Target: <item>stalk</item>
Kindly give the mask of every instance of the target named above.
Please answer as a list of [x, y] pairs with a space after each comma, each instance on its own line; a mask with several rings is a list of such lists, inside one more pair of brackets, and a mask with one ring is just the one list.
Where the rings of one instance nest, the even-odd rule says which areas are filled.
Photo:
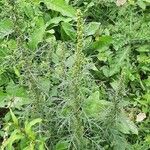
[[72, 106], [73, 108], [73, 114], [74, 114], [72, 122], [72, 128], [74, 136], [74, 141], [73, 141], [75, 145], [73, 149], [82, 150], [84, 149], [84, 134], [83, 123], [81, 116], [82, 118], [82, 107], [81, 105], [83, 101], [81, 95], [80, 96], [80, 91], [82, 76], [82, 70], [84, 59], [83, 52], [82, 54], [83, 44], [83, 23], [82, 14], [80, 10], [77, 10], [77, 43], [75, 53], [75, 63], [72, 72], [72, 84], [71, 88], [73, 104]]

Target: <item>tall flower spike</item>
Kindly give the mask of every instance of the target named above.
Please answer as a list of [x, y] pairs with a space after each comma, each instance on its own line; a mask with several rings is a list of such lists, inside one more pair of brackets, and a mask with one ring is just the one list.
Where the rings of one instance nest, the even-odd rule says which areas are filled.
[[80, 10], [77, 10], [77, 42], [75, 52], [75, 61], [74, 66], [72, 69], [72, 83], [70, 92], [71, 90], [72, 92], [72, 98], [71, 98], [73, 101], [72, 105], [74, 117], [73, 117], [74, 119], [72, 121], [72, 129], [74, 136], [75, 137], [73, 142], [74, 142], [77, 149], [79, 150], [83, 150], [84, 148], [84, 130], [82, 116], [82, 109], [80, 109], [81, 105], [83, 100], [81, 96], [80, 89], [82, 77], [82, 70], [83, 66], [84, 56], [82, 52], [83, 48], [83, 23], [82, 14]]

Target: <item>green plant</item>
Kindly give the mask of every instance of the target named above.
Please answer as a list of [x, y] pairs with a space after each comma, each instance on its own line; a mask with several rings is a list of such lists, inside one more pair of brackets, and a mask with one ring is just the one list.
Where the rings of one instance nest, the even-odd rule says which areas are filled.
[[[0, 86], [0, 128], [8, 129], [8, 138], [3, 142], [4, 131], [0, 132], [0, 141], [7, 149], [13, 146], [16, 149], [22, 149], [30, 145], [39, 150], [39, 145], [43, 142], [46, 149], [59, 150], [75, 149], [77, 150], [88, 149], [99, 150], [104, 149], [108, 150], [127, 149], [137, 149], [148, 150], [150, 144], [149, 135], [150, 133], [149, 128], [150, 80], [150, 62], [149, 58], [150, 54], [149, 21], [150, 20], [149, 9], [150, 5], [149, 0], [130, 0], [126, 1], [114, 0], [20, 0], [14, 1], [10, 0], [0, 0], [0, 18]], [[30, 134], [25, 132], [25, 128], [34, 122], [36, 122], [36, 118], [41, 118], [43, 121], [36, 124], [34, 130], [31, 129], [35, 139], [29, 138]], [[15, 121], [10, 124], [9, 117], [8, 108], [12, 108], [18, 119], [11, 113]], [[76, 10], [79, 11], [76, 17]], [[18, 138], [14, 142], [13, 138]], [[18, 123], [15, 125], [16, 119]], [[142, 118], [138, 119], [139, 115]]]
[[[17, 149], [30, 149], [32, 150], [37, 149], [44, 150], [45, 148], [45, 139], [43, 137], [37, 136], [37, 135], [33, 130], [32, 128], [35, 124], [40, 123], [41, 123], [42, 120], [39, 118], [33, 120], [29, 122], [26, 121], [24, 125], [24, 127], [22, 127], [21, 123], [12, 111], [10, 108], [10, 112], [11, 116], [13, 122], [7, 122], [4, 127], [3, 129], [4, 131], [4, 135], [2, 144], [1, 149], [4, 150], [5, 148], [10, 150]], [[39, 132], [41, 132], [40, 130]]]

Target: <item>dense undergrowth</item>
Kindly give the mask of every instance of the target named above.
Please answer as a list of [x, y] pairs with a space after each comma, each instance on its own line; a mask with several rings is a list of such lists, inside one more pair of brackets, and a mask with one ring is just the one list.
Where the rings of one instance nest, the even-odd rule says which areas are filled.
[[150, 0], [44, 0], [1, 0], [0, 3], [0, 100], [0, 148], [3, 150], [105, 150], [148, 150], [150, 147], [150, 43]]

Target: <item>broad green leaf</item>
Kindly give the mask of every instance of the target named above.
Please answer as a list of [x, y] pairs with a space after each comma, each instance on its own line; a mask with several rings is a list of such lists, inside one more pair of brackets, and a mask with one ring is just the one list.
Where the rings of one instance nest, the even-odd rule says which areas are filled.
[[100, 49], [104, 47], [105, 46], [106, 46], [110, 45], [112, 41], [112, 37], [110, 36], [101, 36], [103, 37], [99, 37], [99, 39], [93, 43], [92, 48], [95, 49]]
[[[70, 24], [66, 22], [62, 22], [61, 26], [62, 24], [62, 28], [66, 35], [73, 41], [77, 40], [76, 39], [76, 31], [74, 29]], [[62, 32], [63, 39], [67, 39], [67, 38]]]
[[87, 25], [86, 24], [84, 31], [85, 29], [84, 33], [85, 31], [85, 36], [88, 36], [96, 34], [96, 31], [97, 33], [100, 27], [100, 23], [96, 22], [92, 22], [90, 23]]
[[106, 101], [104, 100], [100, 100], [100, 95], [99, 91], [97, 91], [95, 92], [87, 98], [84, 102], [83, 108], [87, 115], [94, 117], [97, 117], [101, 111], [107, 107], [112, 105], [111, 102]]
[[52, 24], [57, 25], [61, 22], [69, 22], [73, 19], [69, 18], [68, 18], [61, 16], [63, 17], [58, 16], [60, 17], [55, 17], [51, 19], [51, 20], [46, 23], [46, 27], [47, 27]]
[[144, 10], [145, 10], [146, 6], [146, 3], [144, 1], [140, 0], [136, 3]]
[[0, 21], [0, 39], [2, 39], [6, 36], [12, 33], [13, 31], [14, 25], [12, 21], [13, 20], [8, 19], [4, 19]]
[[138, 130], [136, 125], [130, 120], [128, 119], [130, 118], [125, 117], [127, 116], [121, 115], [120, 116], [117, 121], [118, 128], [122, 133], [127, 134], [132, 134], [130, 133], [138, 135]]
[[112, 42], [113, 40], [111, 36], [102, 36], [98, 38], [97, 37], [96, 41], [91, 43], [85, 50], [88, 55], [91, 54], [92, 54], [96, 51], [98, 51], [102, 49], [102, 48], [109, 47], [109, 46]]
[[11, 83], [7, 86], [6, 91], [7, 93], [2, 92], [4, 91], [0, 91], [0, 107], [8, 106], [12, 107], [19, 108], [23, 105], [28, 104], [32, 101], [30, 99], [30, 102], [26, 91], [23, 87], [21, 87], [12, 83]]
[[65, 2], [65, 0], [43, 0], [43, 1], [46, 5], [48, 8], [49, 9], [60, 12], [62, 15], [74, 18], [77, 16], [75, 14], [76, 12], [73, 7], [72, 7]]
[[32, 50], [35, 50], [37, 48], [38, 44], [38, 43], [42, 42], [44, 36], [45, 30], [46, 29], [44, 25], [39, 28], [36, 28], [33, 32], [30, 38], [29, 44], [29, 48]]

